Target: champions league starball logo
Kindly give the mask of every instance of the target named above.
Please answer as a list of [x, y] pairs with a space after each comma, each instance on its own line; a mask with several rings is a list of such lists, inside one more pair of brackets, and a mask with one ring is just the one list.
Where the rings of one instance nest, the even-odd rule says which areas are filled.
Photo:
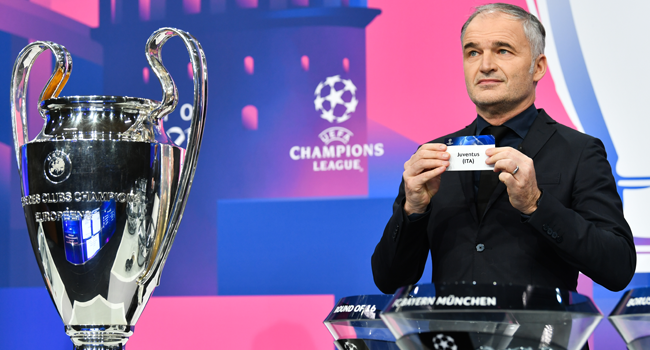
[[[384, 155], [384, 144], [380, 142], [370, 143], [355, 143], [352, 139], [355, 133], [349, 129], [341, 126], [332, 126], [317, 134], [322, 144], [310, 145], [295, 145], [289, 149], [289, 156], [293, 161], [311, 160], [313, 172], [344, 171], [353, 171], [364, 172], [362, 159], [370, 157], [380, 157]], [[356, 86], [348, 79], [343, 79], [338, 75], [328, 77], [323, 81], [319, 83], [316, 89], [314, 103], [316, 111], [320, 113], [322, 118], [332, 123], [341, 123], [351, 118], [351, 114], [356, 111], [359, 101], [356, 97]]]
[[315, 110], [321, 113], [321, 118], [333, 123], [334, 122], [341, 123], [351, 118], [351, 113], [355, 112], [359, 102], [356, 96], [356, 87], [350, 79], [341, 79], [339, 75], [327, 77], [324, 82], [320, 82], [317, 87], [314, 94], [315, 98], [314, 102]]
[[433, 339], [433, 343], [434, 349], [439, 350], [458, 350], [457, 346], [453, 338], [443, 334], [441, 333], [436, 335]]

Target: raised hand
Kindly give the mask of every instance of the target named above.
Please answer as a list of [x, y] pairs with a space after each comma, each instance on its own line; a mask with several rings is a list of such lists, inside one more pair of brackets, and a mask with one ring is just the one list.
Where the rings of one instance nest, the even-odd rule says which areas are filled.
[[418, 150], [404, 165], [404, 171], [403, 175], [406, 198], [404, 209], [407, 215], [414, 213], [423, 213], [433, 196], [437, 193], [440, 186], [440, 175], [446, 170], [449, 165], [449, 159], [450, 155], [446, 152], [447, 146], [443, 144], [435, 143], [429, 143], [421, 146]]

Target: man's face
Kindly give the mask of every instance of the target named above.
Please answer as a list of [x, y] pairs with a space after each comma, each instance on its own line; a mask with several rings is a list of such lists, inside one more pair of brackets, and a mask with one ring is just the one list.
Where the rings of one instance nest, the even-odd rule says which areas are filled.
[[542, 77], [530, 72], [532, 58], [530, 45], [525, 35], [522, 22], [500, 12], [495, 13], [481, 14], [474, 18], [467, 27], [463, 39], [464, 71], [467, 90], [470, 98], [479, 110], [488, 110], [499, 113], [507, 112], [525, 104], [524, 108], [534, 101], [535, 95], [534, 82]]

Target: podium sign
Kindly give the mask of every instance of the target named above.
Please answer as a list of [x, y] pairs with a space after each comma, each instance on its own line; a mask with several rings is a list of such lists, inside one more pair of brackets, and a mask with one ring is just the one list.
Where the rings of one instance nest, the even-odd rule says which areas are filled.
[[633, 289], [626, 292], [621, 299], [610, 315], [609, 319], [627, 344], [628, 349], [633, 350], [647, 349], [650, 348], [650, 287]]
[[342, 350], [399, 350], [395, 343], [395, 338], [391, 332], [386, 326], [380, 317], [380, 313], [392, 299], [393, 295], [361, 295], [341, 298], [325, 320], [324, 323], [334, 338], [337, 349]]
[[456, 284], [426, 284], [403, 287], [398, 290], [381, 316], [397, 340], [396, 344], [403, 350], [438, 349], [464, 350], [468, 349], [497, 350], [515, 349], [522, 350], [576, 350], [581, 349], [603, 316], [589, 297], [573, 292], [556, 289], [531, 286]]

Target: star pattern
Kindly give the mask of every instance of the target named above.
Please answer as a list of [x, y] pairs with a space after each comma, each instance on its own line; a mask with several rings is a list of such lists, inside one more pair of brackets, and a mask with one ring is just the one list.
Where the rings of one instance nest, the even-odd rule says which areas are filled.
[[317, 87], [315, 91], [315, 95], [318, 96], [320, 96], [320, 93], [324, 86], [325, 86], [323, 82], [320, 82]]
[[[316, 111], [321, 111], [321, 117], [331, 123], [335, 122], [340, 123], [350, 119], [352, 113], [356, 111], [359, 101], [356, 97], [357, 88], [350, 79], [343, 79], [338, 75], [327, 77], [324, 82], [320, 82], [316, 88], [315, 93], [314, 106]], [[341, 105], [345, 107], [345, 111], [342, 115], [338, 116], [333, 113], [337, 105]], [[343, 99], [343, 94], [349, 91], [351, 94], [351, 98], [349, 102], [345, 102]], [[322, 91], [326, 86], [330, 88], [328, 96], [321, 96]], [[339, 89], [336, 89], [336, 83], [342, 83], [343, 87]], [[324, 104], [325, 100], [329, 102], [329, 108], [326, 109]]]
[[325, 85], [327, 85], [333, 88], [336, 82], [341, 82], [340, 76], [338, 75], [334, 75], [336, 76], [333, 76], [326, 78], [325, 83]]
[[323, 109], [323, 103], [325, 100], [325, 98], [324, 98], [319, 95], [318, 94], [315, 100], [314, 99], [315, 110], [318, 110], [316, 111]]
[[435, 349], [438, 350], [457, 350], [457, 346], [453, 338], [449, 336], [447, 336], [443, 334], [437, 334], [433, 339], [433, 344]]
[[330, 122], [330, 123], [334, 121], [336, 118], [334, 115], [334, 111], [335, 110], [331, 109], [327, 111], [326, 110], [322, 110], [321, 118], [322, 118]]
[[344, 91], [349, 91], [354, 95], [356, 94], [356, 90], [357, 90], [356, 86], [354, 85], [350, 79], [343, 79], [342, 81], [345, 86], [344, 89]]
[[330, 94], [324, 99], [330, 102], [331, 108], [332, 110], [338, 104], [345, 104], [344, 100], [343, 102], [342, 96], [345, 91], [343, 90], [336, 90], [332, 88], [331, 90], [330, 88]]
[[355, 98], [353, 98], [350, 102], [345, 104], [346, 106], [346, 114], [348, 114], [356, 111], [356, 108], [358, 104], [358, 100]]

